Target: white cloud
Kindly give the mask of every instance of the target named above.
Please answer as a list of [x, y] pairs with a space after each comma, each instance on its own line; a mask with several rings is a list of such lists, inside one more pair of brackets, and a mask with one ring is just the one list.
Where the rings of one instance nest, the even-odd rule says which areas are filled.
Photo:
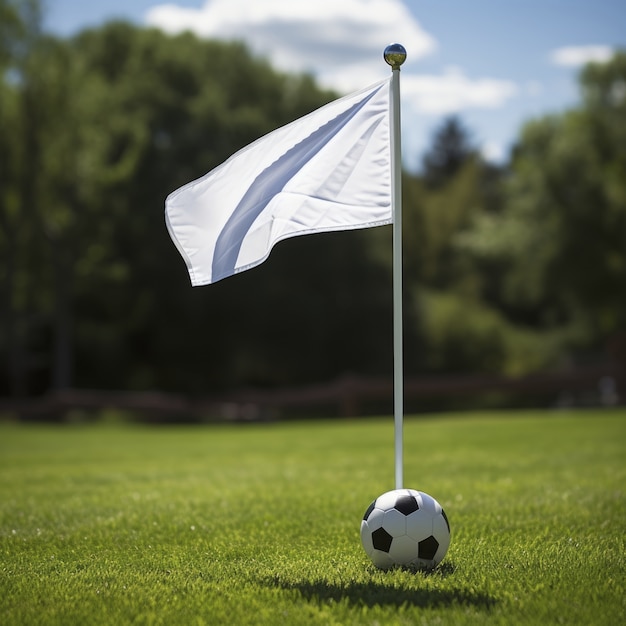
[[471, 108], [483, 108], [492, 109], [500, 107], [509, 99], [517, 94], [518, 88], [514, 82], [506, 80], [487, 78], [472, 79], [466, 76], [460, 68], [446, 68], [444, 73], [440, 75], [415, 75], [403, 77], [402, 89], [403, 97], [409, 100], [419, 112], [431, 114], [448, 114]]
[[507, 155], [505, 147], [500, 143], [493, 141], [486, 141], [481, 147], [481, 152], [485, 160], [489, 161], [493, 163], [500, 163], [504, 162]]
[[[449, 68], [438, 74], [419, 75], [419, 61], [436, 50], [438, 45], [434, 35], [427, 33], [408, 9], [406, 0], [206, 0], [201, 8], [187, 8], [172, 4], [164, 4], [153, 7], [145, 15], [145, 22], [173, 35], [188, 30], [202, 37], [244, 41], [254, 53], [264, 56], [278, 69], [290, 72], [310, 72], [321, 85], [343, 94], [362, 88], [389, 75], [390, 69], [382, 57], [385, 46], [392, 42], [401, 42], [407, 48], [407, 62], [402, 66], [401, 87], [404, 154], [416, 156], [426, 146], [428, 126], [423, 117], [445, 115], [469, 109], [495, 109], [504, 105], [521, 91], [513, 81], [494, 78], [471, 78], [460, 68]], [[495, 145], [486, 150], [493, 157], [497, 157]]]
[[568, 67], [579, 67], [590, 62], [606, 62], [612, 57], [613, 53], [612, 47], [605, 45], [586, 45], [584, 46], [571, 46], [563, 47], [553, 50], [550, 54], [550, 59], [553, 64]]
[[309, 71], [325, 86], [346, 93], [388, 75], [389, 69], [382, 59], [382, 52], [387, 44], [398, 41], [407, 47], [408, 61], [416, 61], [436, 49], [436, 40], [420, 26], [401, 0], [317, 0], [308, 2], [289, 0], [207, 0], [200, 9], [185, 8], [172, 4], [159, 5], [148, 11], [145, 18], [147, 23], [172, 34], [189, 30], [201, 36], [224, 39], [239, 39], [245, 41], [255, 53], [266, 56], [274, 66], [286, 71]]
[[403, 97], [410, 99], [412, 108], [421, 113], [446, 114], [469, 108], [498, 108], [518, 92], [518, 87], [510, 81], [488, 78], [470, 79], [459, 68], [448, 68], [442, 75], [418, 75], [414, 73], [417, 60], [436, 50], [436, 39], [422, 28], [401, 0], [317, 0], [308, 2], [288, 0], [207, 0], [200, 9], [186, 8], [171, 4], [157, 5], [146, 13], [146, 22], [172, 34], [188, 30], [204, 37], [244, 40], [257, 53], [266, 56], [274, 66], [285, 71], [306, 71], [312, 73], [321, 85], [345, 93], [361, 88], [388, 75], [389, 68], [382, 59], [383, 50], [388, 43], [398, 41], [407, 47], [407, 60], [402, 73]]

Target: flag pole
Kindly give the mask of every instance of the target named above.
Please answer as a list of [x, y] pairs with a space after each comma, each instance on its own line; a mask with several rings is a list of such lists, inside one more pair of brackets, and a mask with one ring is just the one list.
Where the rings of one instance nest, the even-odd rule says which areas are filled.
[[394, 413], [395, 447], [395, 489], [403, 488], [403, 369], [403, 325], [402, 286], [402, 241], [401, 148], [400, 97], [400, 67], [406, 59], [406, 50], [401, 44], [395, 43], [385, 47], [383, 58], [392, 67], [391, 96], [391, 156], [392, 190], [393, 236], [393, 333], [394, 371]]

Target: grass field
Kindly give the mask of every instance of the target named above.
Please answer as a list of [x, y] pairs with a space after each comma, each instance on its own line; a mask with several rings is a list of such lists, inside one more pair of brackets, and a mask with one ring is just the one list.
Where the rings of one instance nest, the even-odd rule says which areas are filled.
[[25, 426], [0, 422], [0, 623], [6, 626], [128, 624], [200, 625], [227, 624], [381, 624], [618, 624], [626, 621], [626, 410], [577, 412], [491, 413], [408, 418], [405, 423], [405, 486], [426, 491], [442, 502], [450, 520], [453, 541], [445, 561], [432, 573], [382, 572], [372, 567], [360, 545], [359, 526], [363, 512], [377, 495], [394, 487], [392, 419], [343, 420], [239, 426], [145, 427], [123, 425]]

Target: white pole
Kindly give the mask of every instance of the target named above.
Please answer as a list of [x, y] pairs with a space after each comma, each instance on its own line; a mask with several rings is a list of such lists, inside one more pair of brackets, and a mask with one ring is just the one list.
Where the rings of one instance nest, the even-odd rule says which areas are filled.
[[402, 204], [401, 181], [402, 166], [401, 161], [400, 79], [400, 65], [406, 60], [406, 50], [399, 44], [391, 44], [385, 49], [384, 59], [392, 68], [391, 95], [391, 148], [393, 232], [393, 340], [394, 362], [394, 418], [395, 440], [395, 489], [403, 489], [403, 397], [403, 312], [402, 289]]

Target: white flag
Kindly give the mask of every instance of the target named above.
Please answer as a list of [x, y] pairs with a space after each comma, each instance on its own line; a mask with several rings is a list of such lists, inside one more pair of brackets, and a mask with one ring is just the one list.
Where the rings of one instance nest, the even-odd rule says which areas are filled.
[[284, 238], [313, 233], [372, 227], [392, 223], [390, 91], [391, 77], [361, 91], [335, 101], [263, 137], [236, 153], [211, 172], [171, 193], [166, 200], [166, 221], [170, 235], [186, 262], [193, 286], [209, 284], [258, 265], [267, 259], [273, 246]]

